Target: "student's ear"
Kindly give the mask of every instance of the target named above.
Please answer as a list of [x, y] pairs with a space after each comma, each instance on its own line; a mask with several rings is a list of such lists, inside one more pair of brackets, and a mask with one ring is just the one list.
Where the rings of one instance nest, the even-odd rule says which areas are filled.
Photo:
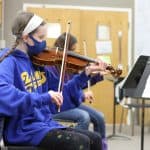
[[29, 36], [27, 35], [23, 35], [22, 38], [23, 41], [26, 42], [28, 41]]

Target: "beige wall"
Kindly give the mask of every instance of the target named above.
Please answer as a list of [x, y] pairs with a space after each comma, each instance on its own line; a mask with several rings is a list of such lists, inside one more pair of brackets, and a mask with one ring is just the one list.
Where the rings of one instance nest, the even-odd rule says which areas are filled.
[[5, 13], [4, 22], [5, 26], [4, 35], [6, 41], [6, 45], [9, 46], [10, 46], [13, 40], [12, 39], [11, 32], [10, 32], [12, 21], [17, 12], [23, 8], [23, 3], [36, 3], [47, 4], [64, 5], [82, 6], [90, 6], [107, 7], [124, 8], [132, 8], [133, 10], [134, 4], [134, 0], [113, 0], [109, 1], [103, 0], [69, 0], [61, 0], [63, 1], [57, 0], [5, 0]]

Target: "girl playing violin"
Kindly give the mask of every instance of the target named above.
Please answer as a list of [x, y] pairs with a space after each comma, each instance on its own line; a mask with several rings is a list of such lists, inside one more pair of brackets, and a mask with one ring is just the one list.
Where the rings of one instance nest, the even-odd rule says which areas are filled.
[[[64, 120], [69, 120], [73, 122], [77, 122], [76, 129], [81, 129], [88, 130], [90, 122], [92, 122], [94, 126], [94, 131], [100, 134], [102, 137], [103, 150], [107, 150], [107, 146], [105, 129], [105, 125], [104, 116], [102, 112], [97, 111], [94, 109], [88, 106], [83, 104], [82, 102], [86, 101], [84, 100], [89, 100], [91, 103], [93, 100], [93, 94], [91, 90], [87, 91], [88, 92], [83, 92], [83, 89], [87, 88], [87, 82], [86, 82], [81, 86], [83, 87], [78, 89], [80, 94], [80, 99], [77, 100], [70, 96], [70, 101], [73, 101], [77, 107], [66, 111], [63, 110], [68, 107], [71, 106], [65, 99], [61, 108], [61, 112], [59, 114], [55, 109], [53, 105], [50, 106], [53, 111], [53, 118], [57, 120], [61, 119]], [[55, 76], [56, 80], [56, 82], [52, 85], [57, 89], [58, 84], [59, 80], [60, 71], [60, 67], [59, 65], [57, 66], [49, 67], [50, 72]], [[70, 34], [68, 34], [68, 40], [69, 38], [68, 46], [68, 50], [71, 51], [75, 51], [77, 42], [77, 38]], [[60, 50], [63, 50], [65, 41], [66, 33], [63, 33], [57, 38], [54, 44], [55, 47], [59, 47]], [[98, 73], [98, 74], [95, 75], [90, 77], [90, 82], [92, 86], [98, 82], [103, 80], [103, 74]], [[68, 80], [72, 79], [75, 74], [68, 71], [65, 75], [65, 82], [70, 81]], [[102, 62], [101, 62], [100, 61], [101, 69], [104, 70], [106, 66], [106, 64]], [[82, 103], [80, 104], [79, 102], [78, 104], [78, 100]], [[106, 73], [106, 71], [102, 72], [105, 73]]]
[[[14, 21], [12, 28], [12, 33], [16, 38], [15, 44], [12, 48], [8, 49], [4, 49], [1, 54], [0, 73], [0, 115], [7, 117], [7, 121], [5, 125], [4, 138], [7, 144], [14, 145], [35, 146], [43, 148], [41, 149], [58, 150], [101, 150], [101, 138], [99, 134], [90, 132], [88, 131], [73, 129], [63, 126], [57, 122], [52, 119], [52, 111], [49, 106], [54, 104], [60, 107], [63, 103], [63, 98], [71, 104], [63, 110], [65, 110], [76, 107], [69, 97], [76, 99], [76, 103], [80, 104], [80, 95], [81, 89], [83, 85], [89, 78], [90, 74], [94, 71], [99, 70], [100, 66], [90, 66], [81, 73], [75, 76], [65, 84], [62, 93], [55, 91], [54, 85], [56, 78], [48, 71], [46, 67], [40, 67], [32, 64], [30, 57], [37, 54], [41, 52], [45, 49], [46, 45], [46, 41], [45, 40], [47, 32], [47, 28], [46, 24], [42, 18], [32, 13], [28, 12], [23, 12], [18, 14]], [[73, 91], [69, 89], [74, 89]]]

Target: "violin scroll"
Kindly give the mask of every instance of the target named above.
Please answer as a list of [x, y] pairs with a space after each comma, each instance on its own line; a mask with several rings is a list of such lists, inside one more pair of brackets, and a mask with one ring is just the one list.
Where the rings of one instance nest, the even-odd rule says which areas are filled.
[[112, 76], [116, 78], [120, 77], [121, 73], [122, 75], [122, 70], [123, 70], [121, 66], [119, 68], [119, 65], [117, 69], [114, 69], [114, 67], [110, 65], [106, 67], [106, 70], [109, 70]]

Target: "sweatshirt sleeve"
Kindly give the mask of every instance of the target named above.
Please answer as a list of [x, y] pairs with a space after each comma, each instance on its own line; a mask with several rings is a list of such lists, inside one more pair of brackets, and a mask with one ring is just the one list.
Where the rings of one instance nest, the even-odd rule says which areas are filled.
[[[73, 76], [73, 78], [68, 81], [69, 82], [64, 83], [62, 94], [63, 94], [63, 103], [61, 107], [61, 111], [64, 111], [69, 109], [74, 108], [80, 105], [82, 102], [84, 98], [83, 97], [83, 93], [82, 88], [83, 84], [89, 80], [89, 76], [86, 75], [85, 72], [83, 72], [79, 74]], [[56, 91], [58, 90], [59, 76], [51, 70], [48, 70], [48, 75], [49, 89]], [[55, 104], [50, 102], [50, 104], [49, 106], [52, 113], [58, 113], [58, 112], [57, 108]]]
[[73, 78], [64, 84], [64, 88], [63, 92], [64, 100], [61, 110], [63, 111], [69, 109], [77, 107], [83, 102], [84, 102], [85, 99], [83, 89], [83, 87], [85, 84], [87, 88], [87, 81], [90, 80], [91, 80], [92, 84], [96, 84], [96, 82], [103, 80], [103, 76], [100, 76], [99, 74], [93, 77], [88, 76], [84, 73], [86, 72], [83, 72], [79, 74], [73, 76]]
[[[63, 103], [61, 107], [61, 111], [62, 111], [77, 107], [78, 106], [83, 102], [84, 98], [84, 94], [82, 90], [82, 86], [91, 78], [84, 73], [86, 72], [82, 72], [82, 73], [74, 75], [72, 78], [65, 83], [64, 84], [62, 93], [63, 95]], [[47, 71], [49, 90], [53, 90], [56, 91], [58, 90], [59, 76], [57, 72], [56, 74], [53, 70], [49, 69], [46, 68]], [[56, 108], [55, 104], [51, 103], [50, 105], [50, 109], [52, 112], [53, 113], [57, 113], [57, 106]]]
[[[102, 81], [103, 80], [103, 76], [99, 74], [96, 75], [92, 76], [91, 76], [89, 80], [91, 85], [92, 86], [96, 84], [98, 82]], [[82, 89], [84, 89], [88, 87], [88, 83], [86, 82], [85, 82], [82, 87]]]
[[30, 93], [21, 91], [13, 86], [5, 82], [0, 79], [0, 113], [1, 114], [9, 116], [17, 115], [18, 113], [22, 113], [27, 111], [32, 107], [40, 107], [41, 105], [45, 105], [49, 104], [50, 99], [50, 95], [47, 93], [42, 94], [34, 93]]
[[[2, 62], [0, 65], [0, 114], [9, 116], [18, 115], [19, 113], [23, 113], [28, 111], [31, 107], [40, 107], [41, 105], [45, 105], [49, 103], [50, 99], [51, 99], [49, 94], [47, 93], [41, 94], [35, 93], [31, 93], [24, 91], [19, 90], [19, 89], [14, 86], [15, 75], [14, 70], [14, 65], [13, 61], [9, 60], [5, 61], [7, 62]], [[11, 63], [11, 68], [10, 66]], [[9, 68], [8, 66], [9, 64]]]
[[[66, 83], [64, 85], [63, 94], [64, 98], [64, 102], [66, 100], [65, 97], [66, 99], [69, 94], [70, 97], [68, 101], [68, 105], [71, 106], [71, 108], [79, 106], [83, 101], [84, 99], [84, 95], [82, 89], [83, 84], [89, 80], [89, 76], [86, 75], [85, 72], [83, 72], [79, 74], [74, 76], [73, 78]], [[70, 105], [69, 104], [70, 102]]]

